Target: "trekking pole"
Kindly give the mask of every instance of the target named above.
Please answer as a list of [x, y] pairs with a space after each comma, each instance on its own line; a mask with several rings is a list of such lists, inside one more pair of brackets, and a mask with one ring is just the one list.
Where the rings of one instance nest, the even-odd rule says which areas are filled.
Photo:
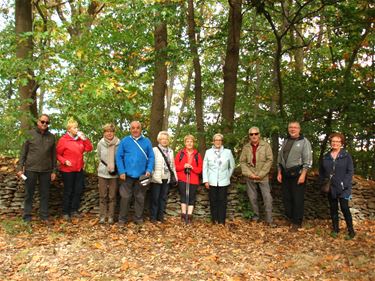
[[190, 183], [190, 168], [185, 168], [185, 173], [187, 177], [186, 186], [185, 184], [186, 190], [186, 208], [185, 219], [185, 223], [188, 224], [188, 213], [189, 199]]

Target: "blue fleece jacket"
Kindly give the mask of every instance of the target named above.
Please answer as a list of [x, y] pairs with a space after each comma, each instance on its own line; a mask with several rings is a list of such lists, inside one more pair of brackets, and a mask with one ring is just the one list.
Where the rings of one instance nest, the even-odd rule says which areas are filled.
[[[154, 154], [151, 143], [149, 139], [142, 136], [137, 140], [133, 139], [130, 135], [121, 140], [120, 144], [116, 153], [116, 163], [119, 175], [125, 174], [130, 177], [134, 178], [138, 178], [143, 175], [147, 172], [152, 173], [155, 159]], [[135, 141], [142, 147], [148, 158], [147, 160], [144, 154], [135, 142]]]

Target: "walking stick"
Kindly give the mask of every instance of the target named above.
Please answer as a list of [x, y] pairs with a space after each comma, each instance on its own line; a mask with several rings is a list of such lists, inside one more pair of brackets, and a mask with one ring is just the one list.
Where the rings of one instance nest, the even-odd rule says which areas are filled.
[[190, 183], [190, 170], [192, 169], [188, 168], [185, 168], [185, 173], [187, 176], [186, 187], [185, 192], [186, 190], [186, 208], [185, 219], [185, 223], [188, 224], [188, 213], [189, 199]]

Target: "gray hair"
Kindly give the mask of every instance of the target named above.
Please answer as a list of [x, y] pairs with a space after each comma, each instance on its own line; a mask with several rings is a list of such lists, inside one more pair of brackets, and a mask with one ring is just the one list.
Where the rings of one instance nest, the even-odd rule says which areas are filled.
[[159, 143], [160, 138], [163, 136], [167, 136], [169, 139], [169, 133], [166, 131], [160, 131], [157, 136], [157, 140]]
[[136, 120], [132, 121], [130, 124], [130, 128], [132, 125], [133, 124], [138, 124], [142, 129], [142, 125], [140, 121]]
[[215, 138], [220, 137], [221, 140], [223, 140], [223, 138], [224, 138], [222, 134], [218, 133], [216, 133], [213, 137], [212, 139], [214, 142]]
[[249, 134], [252, 130], [256, 130], [259, 134], [260, 133], [260, 129], [258, 127], [255, 126], [251, 127], [248, 131]]

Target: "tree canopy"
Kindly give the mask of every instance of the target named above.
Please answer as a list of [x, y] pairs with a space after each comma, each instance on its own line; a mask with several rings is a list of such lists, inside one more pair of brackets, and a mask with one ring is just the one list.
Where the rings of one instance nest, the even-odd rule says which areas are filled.
[[[224, 132], [227, 146], [238, 152], [251, 126], [259, 126], [264, 137], [271, 139], [276, 152], [279, 142], [286, 134], [286, 125], [289, 120], [300, 120], [303, 130], [313, 144], [315, 164], [327, 149], [328, 135], [334, 131], [343, 132], [347, 138], [347, 146], [354, 158], [357, 173], [374, 178], [373, 160], [375, 156], [374, 139], [375, 124], [374, 91], [374, 3], [364, 0], [290, 0], [284, 1], [262, 0], [208, 0], [204, 1], [152, 0], [101, 0], [54, 1], [44, 0], [18, 0], [0, 4], [1, 31], [0, 52], [0, 93], [1, 97], [0, 154], [16, 154], [22, 141], [24, 130], [30, 127], [38, 114], [46, 112], [51, 115], [53, 129], [58, 135], [64, 131], [66, 120], [71, 117], [77, 119], [81, 128], [95, 143], [101, 136], [101, 126], [109, 121], [117, 125], [119, 137], [126, 135], [130, 121], [137, 119], [143, 123], [146, 134], [155, 137], [154, 128], [169, 129], [178, 148], [185, 134], [192, 133], [198, 137], [201, 150], [210, 144], [214, 132]], [[157, 45], [161, 37], [164, 44]]]

